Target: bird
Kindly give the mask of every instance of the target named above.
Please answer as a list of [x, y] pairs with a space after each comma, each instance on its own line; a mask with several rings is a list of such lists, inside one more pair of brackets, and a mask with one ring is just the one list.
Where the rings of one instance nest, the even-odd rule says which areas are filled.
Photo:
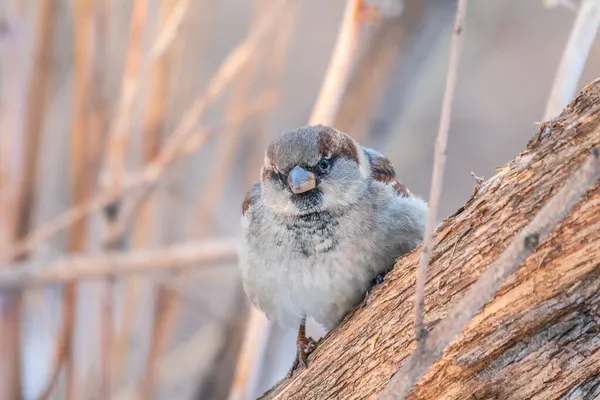
[[241, 236], [238, 257], [244, 291], [254, 306], [266, 314], [267, 318], [284, 327], [298, 329], [295, 359], [288, 373], [289, 378], [301, 367], [307, 368], [307, 356], [317, 343], [306, 335], [306, 319], [311, 318], [328, 330], [334, 328], [349, 310], [361, 303], [373, 286], [381, 282], [398, 257], [416, 248], [422, 242], [428, 210], [427, 203], [396, 179], [395, 169], [389, 159], [377, 151], [361, 145], [348, 134], [326, 125], [307, 125], [278, 135], [268, 145], [258, 181], [253, 184], [242, 201]]

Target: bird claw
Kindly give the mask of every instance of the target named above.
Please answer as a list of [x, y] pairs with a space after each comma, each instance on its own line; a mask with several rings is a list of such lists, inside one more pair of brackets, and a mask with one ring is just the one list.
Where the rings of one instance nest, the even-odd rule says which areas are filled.
[[306, 369], [308, 365], [308, 355], [317, 347], [317, 342], [312, 337], [308, 337], [305, 343], [297, 343], [296, 357], [293, 363], [291, 368], [287, 374], [287, 378], [291, 378], [295, 372], [302, 369]]
[[371, 288], [366, 292], [365, 297], [363, 302], [363, 306], [369, 306], [372, 300], [372, 293], [374, 288], [384, 282], [385, 277], [393, 267], [392, 268], [377, 275], [371, 282]]

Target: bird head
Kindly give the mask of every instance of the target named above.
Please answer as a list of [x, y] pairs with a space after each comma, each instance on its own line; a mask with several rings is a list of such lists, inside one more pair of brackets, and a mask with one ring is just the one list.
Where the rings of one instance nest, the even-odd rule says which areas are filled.
[[322, 125], [304, 127], [281, 134], [270, 143], [265, 154], [264, 162], [261, 173], [262, 194], [263, 200], [267, 206], [282, 214], [299, 215], [325, 211], [337, 212], [358, 202], [365, 194], [370, 176], [369, 162], [360, 145], [347, 134]]

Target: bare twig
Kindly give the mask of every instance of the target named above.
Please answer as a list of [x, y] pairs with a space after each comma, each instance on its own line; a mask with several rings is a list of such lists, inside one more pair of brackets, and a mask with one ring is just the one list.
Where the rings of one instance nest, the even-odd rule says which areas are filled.
[[578, 9], [577, 5], [575, 4], [574, 0], [542, 0], [542, 3], [545, 8], [550, 9], [554, 9], [559, 7], [563, 7], [575, 13], [577, 13]]
[[316, 102], [309, 120], [309, 124], [333, 124], [339, 108], [343, 94], [345, 90], [355, 62], [362, 30], [364, 26], [364, 22], [370, 20], [377, 11], [374, 7], [366, 4], [365, 0], [348, 0], [332, 56]]
[[12, 257], [25, 253], [44, 241], [66, 228], [81, 218], [110, 204], [126, 192], [135, 189], [150, 186], [159, 180], [164, 174], [165, 170], [180, 154], [181, 148], [185, 146], [199, 119], [213, 100], [214, 100], [251, 58], [260, 42], [270, 30], [283, 8], [294, 0], [282, 0], [270, 8], [269, 13], [265, 15], [255, 31], [246, 38], [225, 60], [210, 81], [204, 94], [188, 110], [157, 158], [143, 170], [132, 176], [129, 181], [126, 181], [120, 191], [114, 192], [107, 190], [102, 191], [97, 197], [68, 210], [37, 230], [13, 247], [6, 249], [3, 253]]
[[583, 0], [580, 6], [566, 46], [563, 53], [553, 84], [552, 90], [545, 109], [543, 120], [547, 121], [556, 116], [572, 99], [576, 92], [578, 83], [586, 62], [592, 45], [600, 25], [600, 3], [596, 0]]
[[[198, 363], [205, 363], [204, 357], [211, 359], [213, 354], [217, 353], [219, 344], [223, 340], [222, 333], [222, 328], [212, 321], [204, 325], [185, 340], [179, 343], [177, 347], [164, 354], [159, 361], [159, 367], [157, 379], [159, 383], [165, 385], [178, 383], [192, 374], [196, 377]], [[127, 400], [135, 398], [135, 385], [128, 384], [117, 391], [113, 398], [115, 400]], [[197, 357], [200, 353], [204, 358]]]
[[365, 33], [364, 38], [361, 42], [361, 48], [341, 102], [334, 126], [341, 131], [350, 132], [357, 141], [363, 142], [368, 133], [367, 125], [374, 116], [374, 111], [380, 108], [381, 97], [390, 83], [393, 69], [398, 62], [407, 38], [407, 33], [413, 25], [424, 25], [421, 21], [424, 9], [423, 2], [407, 2], [403, 0], [365, 0], [378, 9], [379, 18]]
[[[112, 124], [105, 153], [103, 169], [103, 183], [108, 191], [116, 193], [121, 192], [124, 184], [128, 146], [131, 135], [131, 117], [137, 93], [140, 87], [141, 76], [147, 71], [146, 64], [154, 67], [155, 63], [143, 61], [143, 37], [146, 26], [146, 20], [149, 13], [149, 0], [135, 0], [129, 26], [129, 40], [126, 54], [125, 67], [121, 82], [119, 102], [116, 117]], [[127, 355], [127, 348], [121, 348], [115, 345], [114, 321], [115, 307], [115, 282], [110, 278], [105, 281], [105, 295], [103, 301], [103, 332], [105, 336], [103, 340], [109, 350], [107, 355], [110, 374], [104, 377], [102, 391], [110, 398], [113, 384], [121, 373], [123, 364], [122, 359]], [[126, 242], [119, 232], [123, 224], [122, 207], [122, 198], [115, 199], [104, 208], [104, 214], [108, 229], [107, 237], [104, 241], [103, 246], [106, 250], [126, 250]], [[131, 323], [131, 315], [124, 314], [123, 318], [124, 324]], [[130, 282], [126, 282], [125, 293], [129, 293], [131, 288]]]
[[539, 245], [585, 193], [600, 177], [600, 148], [594, 148], [591, 157], [584, 164], [548, 203], [540, 211], [536, 216], [511, 242], [507, 249], [486, 269], [463, 297], [448, 313], [425, 340], [422, 346], [418, 346], [410, 357], [395, 374], [382, 394], [381, 399], [403, 399], [420, 379], [427, 369], [431, 365], [440, 357], [446, 347], [480, 309], [497, 291], [503, 283]]
[[[109, 132], [107, 83], [108, 61], [109, 54], [108, 50], [110, 5], [108, 0], [97, 0], [94, 6], [94, 42], [92, 91], [91, 96], [92, 108], [90, 128], [90, 146], [99, 149], [100, 158], [104, 150], [106, 140]], [[111, 349], [113, 337], [113, 283], [107, 279], [103, 284], [98, 297], [101, 305], [100, 320], [101, 329], [98, 333], [99, 337], [100, 358], [99, 377], [99, 398], [103, 400], [110, 398], [110, 375]], [[99, 158], [92, 171], [94, 177], [98, 176], [101, 167]], [[88, 381], [88, 386], [92, 385]]]
[[148, 10], [148, 0], [135, 0], [130, 23], [129, 44], [125, 64], [125, 69], [122, 80], [120, 98], [116, 119], [111, 129], [106, 154], [105, 167], [107, 171], [106, 184], [113, 191], [119, 191], [123, 183], [121, 181], [124, 175], [127, 143], [130, 135], [130, 121], [137, 81], [140, 74], [142, 55], [142, 39], [146, 17]]
[[[240, 142], [239, 134], [243, 130], [244, 125], [227, 126], [220, 135], [219, 146], [214, 159], [216, 164], [213, 168], [213, 172], [203, 185], [201, 190], [202, 196], [196, 208], [196, 218], [194, 238], [202, 238], [211, 230], [212, 217], [219, 204], [227, 182], [227, 177], [233, 167]], [[244, 70], [239, 73], [232, 83], [232, 88], [226, 113], [226, 119], [231, 120], [249, 102], [253, 81], [256, 71], [256, 66], [260, 60], [258, 57], [250, 60]], [[255, 25], [260, 22], [260, 18], [264, 11], [259, 9], [255, 3], [250, 30], [255, 29]]]
[[[150, 163], [158, 154], [162, 138], [170, 100], [168, 95], [172, 61], [171, 54], [164, 53], [157, 61], [151, 72], [151, 90], [144, 131], [145, 143], [144, 159]], [[170, 327], [174, 326], [176, 319], [176, 313], [172, 312], [168, 299], [174, 298], [180, 299], [175, 293], [164, 285], [160, 284], [157, 290], [152, 327], [150, 334], [151, 338], [146, 363], [139, 385], [139, 400], [152, 399], [155, 388], [155, 378], [158, 365], [157, 361], [162, 354], [170, 336], [171, 331]], [[137, 311], [139, 302], [143, 302], [141, 288], [140, 276], [133, 276], [128, 285], [127, 294], [123, 312], [124, 318], [119, 343], [122, 348], [118, 352], [122, 358], [132, 337], [133, 329], [131, 329], [134, 315]], [[135, 247], [150, 246], [152, 239], [152, 234], [155, 223], [156, 199], [152, 198], [142, 204], [140, 214], [135, 225], [133, 239]], [[187, 0], [164, 0], [160, 8], [158, 19], [158, 31], [168, 30], [174, 18], [184, 18], [181, 10], [187, 8]], [[171, 38], [175, 39], [175, 31]]]
[[[40, 159], [39, 154], [44, 122], [48, 103], [52, 72], [51, 58], [54, 51], [54, 34], [57, 24], [58, 1], [48, 0], [37, 7], [34, 57], [31, 75], [27, 90], [27, 97], [22, 105], [26, 108], [23, 132], [19, 128], [14, 132], [2, 132], [2, 135], [12, 135], [15, 146], [8, 150], [23, 152], [13, 158], [14, 163], [10, 169], [14, 172], [15, 192], [17, 200], [10, 211], [15, 216], [10, 218], [6, 242], [11, 243], [15, 240], [22, 240], [32, 229], [32, 217], [38, 197], [38, 176]], [[0, 296], [0, 398], [13, 399], [21, 399], [21, 357], [20, 353], [21, 343], [21, 316], [22, 294], [18, 292], [4, 292]], [[0, 264], [4, 261], [15, 261], [27, 257], [27, 251], [18, 255], [8, 255], [0, 253]], [[17, 67], [20, 60], [17, 54], [7, 56], [16, 58]], [[18, 79], [18, 76], [9, 76], [4, 80]], [[14, 13], [23, 16], [24, 11]], [[18, 114], [12, 118], [17, 118]]]
[[[87, 174], [90, 166], [87, 161], [90, 157], [87, 151], [98, 151], [87, 146], [89, 123], [89, 93], [91, 74], [91, 53], [90, 49], [92, 6], [90, 0], [82, 0], [75, 3], [74, 62], [75, 77], [74, 100], [74, 109], [70, 137], [71, 141], [69, 167], [72, 204], [76, 204], [88, 198], [92, 189], [92, 181]], [[73, 351], [73, 341], [75, 326], [75, 318], [77, 303], [77, 287], [75, 282], [71, 282], [63, 288], [61, 295], [61, 308], [62, 325], [56, 340], [54, 362], [51, 369], [49, 381], [43, 395], [50, 396], [58, 380], [60, 370], [64, 364], [66, 368], [66, 399], [72, 399], [75, 388], [75, 373]], [[87, 220], [83, 218], [71, 226], [68, 237], [67, 247], [69, 252], [83, 252], [87, 230]]]
[[234, 378], [229, 395], [228, 400], [241, 400], [256, 397], [250, 392], [249, 384], [252, 380], [251, 377], [257, 375], [252, 371], [261, 361], [256, 354], [262, 354], [266, 348], [266, 343], [269, 333], [269, 326], [268, 321], [263, 313], [255, 308], [251, 308], [247, 324], [245, 328], [245, 335], [236, 366]]
[[[15, 32], [10, 36], [0, 33], [0, 44], [2, 52], [0, 56], [0, 69], [4, 78], [0, 87], [0, 246], [9, 246], [17, 239], [18, 216], [22, 214], [19, 209], [26, 206], [22, 198], [23, 189], [21, 187], [25, 166], [23, 157], [25, 152], [26, 141], [23, 134], [23, 111], [25, 107], [24, 94], [27, 82], [24, 66], [27, 52], [25, 50], [29, 45], [23, 34], [24, 17], [15, 11], [11, 12], [10, 1], [6, 10], [0, 10], [0, 15], [5, 30], [19, 28], [21, 32]], [[17, 399], [21, 397], [20, 342], [21, 299], [20, 294], [1, 293], [0, 301], [0, 399]], [[16, 9], [16, 3], [11, 7]]]
[[414, 315], [415, 333], [418, 343], [425, 337], [426, 331], [423, 323], [424, 315], [424, 297], [428, 266], [433, 243], [433, 234], [437, 219], [437, 212], [439, 200], [441, 195], [446, 157], [446, 146], [450, 122], [454, 92], [456, 84], [459, 58], [462, 42], [467, 4], [467, 0], [459, 0], [455, 20], [450, 52], [450, 57], [445, 90], [438, 134], [435, 147], [434, 163], [429, 201], [429, 211], [418, 270], [416, 286]]
[[55, 283], [62, 283], [77, 280], [95, 279], [137, 273], [150, 273], [181, 269], [192, 268], [201, 264], [218, 264], [236, 261], [237, 239], [224, 239], [195, 242], [191, 242], [161, 249], [133, 251], [128, 253], [116, 252], [105, 252], [97, 255], [85, 256], [74, 256], [47, 266], [40, 264], [21, 265], [17, 268], [11, 268], [0, 270], [0, 289], [5, 289], [37, 286]]

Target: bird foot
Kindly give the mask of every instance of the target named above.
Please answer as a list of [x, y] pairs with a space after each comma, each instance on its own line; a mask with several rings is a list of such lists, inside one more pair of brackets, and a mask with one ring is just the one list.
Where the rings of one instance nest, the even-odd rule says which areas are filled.
[[374, 288], [384, 282], [385, 276], [390, 272], [393, 267], [377, 275], [371, 282], [371, 288], [366, 292], [364, 301], [363, 302], [363, 306], [369, 306], [372, 300], [372, 292]]
[[312, 337], [308, 337], [305, 342], [298, 342], [297, 345], [296, 357], [287, 375], [287, 378], [291, 378], [295, 372], [307, 367], [308, 360], [307, 359], [308, 355], [317, 347], [317, 343]]

